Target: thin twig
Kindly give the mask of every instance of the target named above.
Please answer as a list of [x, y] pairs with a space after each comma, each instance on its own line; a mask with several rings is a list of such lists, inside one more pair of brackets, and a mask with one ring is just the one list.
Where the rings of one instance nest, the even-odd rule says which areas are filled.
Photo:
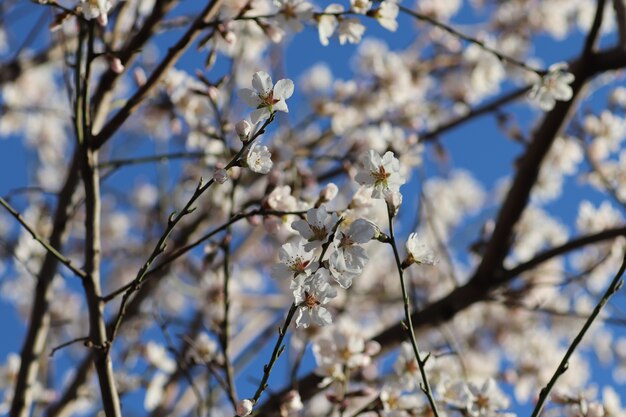
[[395, 238], [393, 222], [394, 217], [393, 208], [387, 203], [388, 220], [389, 226], [389, 238], [388, 242], [392, 247], [402, 290], [403, 304], [406, 323], [406, 329], [419, 367], [422, 380], [421, 388], [427, 398], [434, 416], [439, 417], [439, 411], [435, 400], [433, 394], [428, 377], [425, 370], [425, 366], [429, 356], [429, 354], [422, 358], [416, 339], [411, 316], [411, 310], [409, 297], [407, 293], [406, 284], [404, 278], [402, 263], [399, 254]]
[[167, 55], [155, 69], [148, 79], [113, 117], [94, 138], [94, 147], [99, 148], [106, 143], [126, 120], [143, 101], [156, 87], [158, 83], [165, 74], [173, 65], [195, 39], [203, 28], [205, 22], [217, 13], [222, 0], [211, 0], [198, 16], [190, 28], [187, 30], [176, 44], [168, 49]]
[[25, 230], [51, 254], [60, 262], [73, 272], [77, 276], [81, 278], [86, 278], [86, 273], [78, 267], [74, 266], [71, 260], [63, 255], [47, 241], [36, 232], [25, 220], [18, 211], [13, 208], [4, 198], [0, 197], [0, 204], [22, 225]]
[[[214, 184], [215, 180], [212, 178], [205, 184], [201, 179], [193, 194], [179, 213], [173, 212], [170, 216], [165, 230], [162, 234], [152, 251], [148, 259], [139, 270], [136, 276], [126, 287], [115, 323], [109, 337], [109, 343], [113, 342], [124, 317], [127, 304], [132, 294], [139, 290], [139, 289], [148, 275], [149, 269], [157, 257], [166, 250], [166, 243], [170, 235], [178, 223], [186, 216], [192, 213], [196, 209], [193, 206], [200, 196]], [[241, 148], [224, 168], [226, 170], [240, 164], [242, 159], [255, 141], [261, 134], [265, 133], [265, 129], [274, 119], [274, 112], [259, 129]], [[105, 302], [109, 299], [108, 296], [101, 299]]]
[[559, 377], [567, 371], [569, 364], [569, 359], [598, 315], [611, 297], [622, 287], [623, 283], [621, 278], [626, 269], [626, 252], [623, 261], [619, 270], [615, 276], [601, 299], [594, 309], [592, 313], [588, 318], [583, 326], [570, 345], [555, 372], [549, 382], [541, 391], [538, 400], [531, 417], [538, 417], [541, 412], [548, 397], [555, 385]]
[[[232, 236], [230, 228], [227, 228], [222, 243], [222, 249], [224, 254], [223, 265], [223, 318], [219, 335], [219, 340], [224, 358], [224, 370], [228, 389], [227, 394], [235, 411], [237, 407], [237, 395], [234, 372], [229, 352], [230, 332], [229, 314], [230, 310], [230, 267], [231, 244]], [[237, 182], [235, 179], [230, 193], [231, 216], [232, 218], [235, 201], [235, 194]]]
[[59, 350], [78, 342], [85, 342], [89, 340], [89, 337], [79, 337], [66, 342], [61, 344], [57, 346], [52, 349], [49, 355], [49, 357], [51, 357]]
[[546, 75], [547, 71], [535, 68], [523, 62], [502, 53], [488, 46], [483, 42], [465, 34], [427, 15], [422, 14], [399, 4], [399, 10], [406, 14], [411, 16], [419, 20], [424, 21], [447, 32], [456, 37], [479, 46], [482, 49], [493, 54], [502, 62], [507, 62], [523, 69], [537, 74], [540, 76]]

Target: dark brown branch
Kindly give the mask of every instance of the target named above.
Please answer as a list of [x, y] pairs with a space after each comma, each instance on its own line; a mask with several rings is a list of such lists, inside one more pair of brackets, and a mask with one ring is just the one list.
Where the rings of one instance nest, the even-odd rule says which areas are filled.
[[502, 106], [523, 96], [530, 90], [531, 86], [525, 86], [511, 92], [501, 97], [495, 99], [477, 107], [468, 112], [468, 113], [420, 135], [419, 137], [421, 141], [429, 141], [434, 140], [441, 135], [475, 118], [494, 111], [498, 109]]
[[582, 56], [585, 57], [589, 56], [593, 51], [595, 47], [599, 37], [599, 32], [603, 21], [604, 11], [606, 0], [598, 0], [595, 14], [592, 26], [586, 38]]
[[566, 254], [583, 247], [601, 242], [621, 236], [626, 236], [626, 226], [602, 231], [597, 233], [579, 237], [571, 240], [563, 245], [546, 250], [534, 256], [532, 259], [504, 272], [505, 280], [515, 277], [553, 258]]
[[618, 41], [616, 46], [625, 50], [626, 46], [626, 4], [625, 0], [613, 0], [613, 5], [615, 12], [616, 23], [618, 28]]

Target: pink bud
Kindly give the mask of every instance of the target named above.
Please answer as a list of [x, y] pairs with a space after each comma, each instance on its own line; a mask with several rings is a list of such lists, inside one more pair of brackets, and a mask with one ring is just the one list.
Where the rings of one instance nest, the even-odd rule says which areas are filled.
[[229, 177], [227, 171], [224, 169], [216, 169], [213, 174], [213, 178], [216, 182], [220, 184], [224, 184], [228, 179]]
[[110, 57], [109, 62], [109, 66], [111, 70], [112, 71], [117, 74], [121, 74], [124, 70], [124, 66], [119, 58], [115, 57]]
[[100, 14], [97, 19], [97, 21], [100, 25], [104, 27], [107, 25], [108, 21], [108, 17], [106, 13], [100, 13]]
[[147, 81], [147, 77], [144, 70], [140, 68], [136, 68], [133, 73], [134, 78], [136, 83], [139, 87], [143, 86]]
[[250, 415], [252, 411], [254, 404], [251, 400], [247, 399], [245, 399], [238, 402], [236, 410], [238, 416], [243, 417]]

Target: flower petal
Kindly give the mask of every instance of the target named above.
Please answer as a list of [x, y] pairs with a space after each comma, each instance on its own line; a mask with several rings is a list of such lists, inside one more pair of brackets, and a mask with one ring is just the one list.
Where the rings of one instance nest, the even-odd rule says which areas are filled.
[[252, 112], [251, 117], [251, 123], [256, 124], [260, 121], [269, 118], [270, 114], [270, 113], [267, 107], [262, 107]]
[[294, 84], [292, 80], [288, 79], [280, 79], [274, 87], [274, 95], [273, 95], [275, 99], [287, 99], [291, 97], [294, 91]]
[[239, 98], [243, 100], [249, 106], [255, 108], [257, 107], [262, 103], [258, 96], [257, 92], [248, 88], [244, 88], [239, 90], [237, 94]]
[[273, 85], [272, 80], [270, 76], [267, 72], [263, 71], [257, 71], [253, 76], [252, 85], [258, 93], [264, 95], [262, 96], [266, 96], [272, 91]]
[[281, 99], [281, 100], [274, 104], [272, 107], [273, 110], [276, 111], [288, 112], [288, 108], [286, 103], [285, 100]]

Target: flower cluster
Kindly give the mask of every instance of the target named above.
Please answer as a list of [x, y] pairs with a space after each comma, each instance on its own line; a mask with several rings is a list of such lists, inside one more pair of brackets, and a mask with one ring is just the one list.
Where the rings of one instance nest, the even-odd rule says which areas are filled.
[[[338, 294], [329, 282], [333, 280], [345, 289], [351, 287], [353, 279], [361, 274], [368, 260], [367, 252], [362, 245], [370, 241], [377, 234], [377, 227], [366, 219], [358, 219], [346, 227], [342, 225], [342, 219], [335, 213], [329, 213], [324, 204], [319, 207], [308, 210], [306, 218], [292, 222], [292, 228], [300, 234], [297, 243], [285, 243], [279, 251], [279, 263], [272, 268], [272, 276], [278, 279], [290, 279], [290, 285], [298, 310], [296, 318], [297, 326], [307, 327], [312, 323], [324, 326], [331, 323], [332, 319], [328, 311], [324, 306]], [[320, 256], [330, 253], [328, 259], [324, 260]]]

